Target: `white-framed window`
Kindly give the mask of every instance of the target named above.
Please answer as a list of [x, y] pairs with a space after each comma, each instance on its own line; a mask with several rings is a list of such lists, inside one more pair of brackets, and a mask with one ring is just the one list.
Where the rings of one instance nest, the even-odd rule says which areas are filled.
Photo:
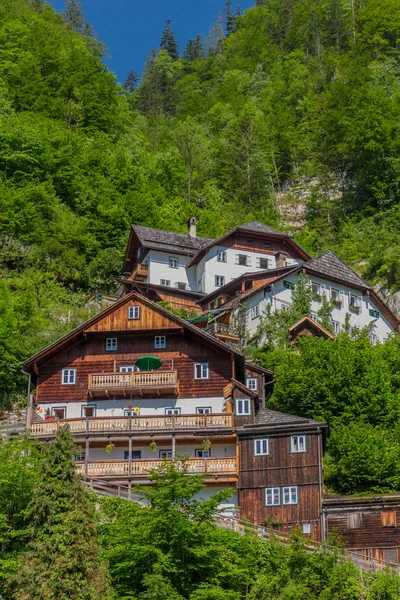
[[157, 349], [165, 349], [166, 347], [166, 336], [155, 336], [154, 341], [154, 348]]
[[291, 309], [291, 305], [289, 304], [281, 303], [279, 307], [282, 312], [289, 312]]
[[350, 294], [349, 297], [349, 305], [350, 309], [356, 310], [359, 311], [361, 310], [361, 299], [357, 296], [353, 294]]
[[225, 285], [225, 276], [215, 275], [215, 286], [217, 287], [221, 287]]
[[309, 318], [314, 321], [317, 322], [318, 322], [318, 314], [316, 313], [311, 312], [309, 315]]
[[246, 398], [240, 398], [236, 399], [236, 415], [250, 415], [251, 413], [251, 403], [250, 399]]
[[340, 333], [340, 322], [332, 320], [331, 321], [331, 322], [333, 333], [337, 334]]
[[290, 439], [291, 441], [291, 452], [294, 453], [301, 453], [306, 452], [306, 436], [304, 435], [292, 435]]
[[76, 368], [64, 368], [63, 370], [62, 368], [61, 381], [62, 385], [71, 385], [76, 384]]
[[53, 407], [52, 410], [52, 416], [56, 418], [57, 419], [66, 419], [67, 409], [64, 405], [63, 407]]
[[258, 387], [258, 382], [257, 378], [247, 378], [246, 384], [247, 384], [248, 389], [252, 390], [253, 391], [257, 391]]
[[334, 288], [331, 288], [330, 290], [331, 300], [336, 304], [341, 304], [342, 300], [341, 299], [341, 295], [340, 291]]
[[106, 351], [116, 351], [118, 346], [118, 339], [116, 338], [106, 338]]
[[370, 333], [369, 336], [370, 341], [371, 345], [377, 345], [378, 341], [377, 335], [373, 333]]
[[122, 373], [128, 373], [137, 372], [140, 370], [134, 365], [121, 365], [119, 368], [119, 372]]
[[128, 319], [131, 320], [138, 320], [140, 317], [140, 306], [134, 305], [136, 306], [129, 306], [128, 309]]
[[220, 262], [226, 263], [227, 261], [227, 252], [225, 251], [217, 251], [217, 261]]
[[93, 404], [89, 404], [87, 405], [83, 405], [82, 408], [82, 417], [85, 418], [91, 418], [96, 416], [97, 405]]
[[211, 414], [212, 412], [212, 408], [210, 407], [196, 407], [196, 414]]
[[178, 408], [172, 407], [170, 408], [166, 408], [165, 411], [165, 415], [170, 416], [177, 415], [181, 414], [181, 408]]
[[257, 261], [257, 267], [263, 269], [269, 269], [269, 259], [265, 257], [259, 257]]
[[160, 279], [160, 284], [161, 286], [170, 287], [171, 283], [171, 281], [169, 280], [164, 279]]
[[203, 363], [195, 363], [194, 368], [194, 377], [196, 380], [203, 379], [209, 379], [209, 364], [210, 363], [207, 362]]
[[169, 257], [169, 267], [172, 268], [179, 268], [179, 259], [175, 257]]
[[259, 456], [268, 455], [269, 453], [269, 439], [267, 438], [260, 438], [254, 440], [254, 454], [255, 456]]
[[314, 299], [315, 297], [319, 297], [321, 293], [321, 285], [315, 282], [311, 282], [311, 288]]
[[195, 449], [195, 457], [198, 458], [207, 458], [211, 457], [211, 449], [206, 450], [202, 449]]
[[235, 257], [235, 263], [242, 266], [250, 266], [250, 260], [248, 255], [242, 254], [237, 254]]
[[303, 523], [302, 526], [302, 533], [306, 535], [310, 535], [312, 532], [312, 527], [311, 523]]
[[[141, 451], [139, 450], [132, 450], [131, 453], [131, 459], [134, 460], [140, 460], [141, 458]], [[124, 460], [129, 460], [129, 451], [124, 451]]]
[[254, 305], [256, 306], [251, 307], [251, 317], [253, 320], [259, 317], [259, 304]]
[[159, 458], [163, 459], [164, 458], [169, 459], [173, 458], [173, 453], [172, 449], [169, 449], [165, 450], [160, 450], [159, 453]]
[[265, 505], [268, 506], [275, 506], [280, 505], [280, 488], [278, 487], [274, 487], [270, 488], [265, 488]]
[[298, 504], [298, 487], [296, 486], [289, 486], [287, 487], [283, 487], [282, 492], [283, 505], [293, 505]]

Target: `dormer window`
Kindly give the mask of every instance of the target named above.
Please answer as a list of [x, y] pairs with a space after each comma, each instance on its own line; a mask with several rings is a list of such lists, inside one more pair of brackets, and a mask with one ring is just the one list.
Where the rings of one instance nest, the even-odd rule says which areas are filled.
[[131, 320], [138, 320], [140, 317], [140, 306], [136, 306], [138, 305], [134, 306], [129, 306], [128, 309], [128, 319]]
[[170, 268], [179, 268], [179, 259], [175, 257], [169, 257], [169, 264]]
[[118, 342], [117, 338], [106, 338], [106, 351], [116, 351], [118, 346]]

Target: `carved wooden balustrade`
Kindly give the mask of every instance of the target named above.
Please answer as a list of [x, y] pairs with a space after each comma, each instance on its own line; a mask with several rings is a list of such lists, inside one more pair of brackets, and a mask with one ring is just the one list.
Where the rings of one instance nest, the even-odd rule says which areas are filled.
[[99, 395], [108, 394], [116, 392], [137, 393], [139, 395], [146, 393], [154, 393], [168, 392], [178, 394], [178, 376], [177, 371], [161, 371], [144, 371], [129, 373], [123, 373], [89, 374], [88, 389], [90, 395]]
[[[147, 475], [150, 470], [157, 468], [163, 465], [163, 460], [123, 460], [119, 461], [90, 461], [86, 464], [82, 462], [77, 463], [77, 471], [79, 475], [84, 475], [88, 477], [115, 476], [136, 476]], [[188, 474], [227, 474], [236, 475], [237, 460], [236, 457], [221, 457], [219, 458], [204, 458], [206, 459], [194, 458], [188, 459], [186, 466]]]
[[218, 414], [217, 414], [158, 416], [107, 417], [99, 417], [83, 419], [70, 419], [54, 421], [33, 422], [29, 434], [34, 437], [49, 436], [55, 435], [60, 427], [68, 426], [72, 434], [88, 433], [89, 434], [132, 433], [148, 432], [146, 433], [219, 429], [232, 429], [234, 425], [233, 415], [224, 413]]

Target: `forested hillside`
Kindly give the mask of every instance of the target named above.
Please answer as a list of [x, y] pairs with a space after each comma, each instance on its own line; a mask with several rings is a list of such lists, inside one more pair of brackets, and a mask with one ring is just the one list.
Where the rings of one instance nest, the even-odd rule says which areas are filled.
[[101, 61], [104, 50], [78, 8], [59, 16], [44, 0], [0, 0], [0, 404], [4, 405], [24, 389], [24, 379], [19, 373], [19, 361], [69, 329], [86, 315], [84, 300], [93, 290], [111, 290], [119, 271], [130, 222], [183, 231], [188, 216], [197, 215], [200, 235], [216, 236], [235, 224], [254, 218], [293, 232], [299, 241], [312, 253], [331, 246], [370, 280], [388, 292], [397, 290], [400, 284], [398, 183], [400, 132], [399, 54], [400, 6], [395, 0], [261, 0], [241, 17], [233, 16], [227, 2], [223, 22], [217, 24], [205, 42], [199, 37], [189, 42], [180, 58], [170, 28], [165, 31], [160, 49], [151, 52], [138, 88], [132, 75], [126, 88], [120, 87]]

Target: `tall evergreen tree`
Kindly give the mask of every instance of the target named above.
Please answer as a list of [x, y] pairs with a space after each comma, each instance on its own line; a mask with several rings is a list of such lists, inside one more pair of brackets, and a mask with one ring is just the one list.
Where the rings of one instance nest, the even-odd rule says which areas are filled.
[[235, 29], [236, 16], [237, 15], [232, 12], [232, 0], [226, 0], [224, 7], [225, 13], [225, 29], [226, 35], [228, 35], [232, 33]]
[[183, 59], [189, 62], [192, 61], [203, 58], [205, 55], [205, 51], [203, 43], [199, 34], [193, 39], [188, 41], [185, 47], [182, 55]]
[[68, 428], [61, 428], [58, 433], [55, 440], [48, 448], [42, 464], [42, 476], [40, 482], [34, 491], [30, 507], [31, 539], [27, 551], [22, 558], [22, 565], [16, 596], [16, 600], [107, 600], [112, 597], [107, 572], [101, 561], [94, 516], [94, 506], [87, 491], [83, 487], [77, 475], [73, 457], [76, 451], [72, 436]]
[[65, 0], [65, 9], [63, 13], [63, 17], [65, 22], [72, 28], [78, 31], [82, 31], [85, 25], [86, 20], [85, 19], [82, 3], [78, 0]]
[[132, 94], [135, 90], [136, 89], [139, 78], [133, 70], [130, 70], [127, 75], [125, 81], [123, 85], [123, 87], [127, 93]]
[[164, 29], [162, 33], [160, 44], [160, 48], [166, 51], [173, 60], [177, 60], [179, 58], [179, 54], [178, 45], [171, 28], [171, 21], [169, 18], [165, 23]]

